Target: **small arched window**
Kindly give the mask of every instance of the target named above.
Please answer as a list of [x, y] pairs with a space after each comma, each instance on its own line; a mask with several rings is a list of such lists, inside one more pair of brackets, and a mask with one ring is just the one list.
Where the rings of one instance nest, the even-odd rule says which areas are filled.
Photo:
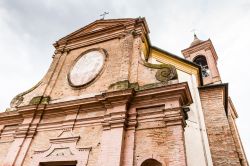
[[209, 70], [207, 62], [206, 57], [202, 55], [200, 55], [198, 56], [192, 61], [198, 65], [200, 65], [202, 70], [202, 76], [205, 77], [209, 76]]
[[142, 166], [162, 166], [162, 164], [158, 161], [154, 159], [148, 159], [144, 161], [141, 165]]

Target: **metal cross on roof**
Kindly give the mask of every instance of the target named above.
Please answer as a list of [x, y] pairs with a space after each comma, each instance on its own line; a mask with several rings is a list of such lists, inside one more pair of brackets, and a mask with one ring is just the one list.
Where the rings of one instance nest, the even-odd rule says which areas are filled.
[[109, 12], [105, 12], [99, 16], [103, 17], [101, 19], [103, 20], [108, 13], [109, 15]]
[[197, 30], [196, 29], [193, 29], [190, 31], [194, 33], [195, 36]]

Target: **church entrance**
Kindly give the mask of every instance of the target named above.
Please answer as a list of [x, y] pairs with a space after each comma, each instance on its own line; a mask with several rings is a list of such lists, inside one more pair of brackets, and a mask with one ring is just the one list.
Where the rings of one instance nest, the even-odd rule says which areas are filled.
[[52, 162], [43, 162], [38, 165], [40, 166], [76, 166], [77, 162], [75, 161], [54, 161]]
[[162, 164], [156, 160], [154, 159], [148, 159], [144, 161], [141, 165], [142, 166], [162, 166]]

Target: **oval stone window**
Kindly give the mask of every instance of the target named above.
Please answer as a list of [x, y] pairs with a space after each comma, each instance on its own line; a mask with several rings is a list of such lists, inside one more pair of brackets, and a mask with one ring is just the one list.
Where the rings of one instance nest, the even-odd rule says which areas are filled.
[[73, 66], [68, 76], [68, 79], [71, 86], [76, 86], [76, 87], [85, 85], [89, 83], [94, 80], [101, 71], [103, 67], [105, 60], [106, 57], [104, 51], [102, 50], [91, 50], [86, 52], [82, 55], [77, 60]]

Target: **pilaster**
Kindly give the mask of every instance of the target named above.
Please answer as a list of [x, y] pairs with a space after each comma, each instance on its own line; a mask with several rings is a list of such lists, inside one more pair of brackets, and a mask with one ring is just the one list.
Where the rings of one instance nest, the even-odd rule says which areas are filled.
[[167, 152], [169, 157], [168, 158], [168, 165], [183, 166], [187, 165], [187, 162], [185, 148], [184, 129], [186, 125], [185, 120], [184, 110], [179, 106], [172, 108], [166, 108], [163, 110], [164, 114], [164, 120], [166, 124], [167, 132], [167, 139], [166, 141], [168, 146], [168, 150]]
[[124, 143], [123, 154], [123, 160], [122, 165], [125, 166], [133, 166], [134, 156], [135, 136], [137, 124], [137, 113], [136, 108], [133, 108], [133, 107], [129, 109], [129, 112], [127, 118], [128, 119], [127, 124], [126, 132], [124, 137], [125, 137]]
[[39, 124], [41, 117], [43, 111], [45, 107], [45, 105], [29, 105], [31, 106], [20, 107], [18, 111], [21, 115], [23, 117], [23, 121], [19, 126], [15, 134], [13, 143], [12, 143], [7, 155], [6, 156], [4, 161], [3, 162], [3, 166], [8, 166], [21, 165], [28, 150], [32, 140], [36, 132], [37, 125]]
[[103, 132], [101, 140], [101, 149], [97, 165], [108, 166], [112, 165], [113, 166], [120, 166], [122, 163], [122, 157], [124, 142], [125, 127], [127, 124], [127, 105], [132, 97], [133, 95], [133, 90], [129, 89], [129, 90], [113, 92], [105, 93], [101, 95], [97, 96], [97, 99], [103, 103], [106, 108], [107, 109], [103, 119], [102, 126], [103, 124]]

